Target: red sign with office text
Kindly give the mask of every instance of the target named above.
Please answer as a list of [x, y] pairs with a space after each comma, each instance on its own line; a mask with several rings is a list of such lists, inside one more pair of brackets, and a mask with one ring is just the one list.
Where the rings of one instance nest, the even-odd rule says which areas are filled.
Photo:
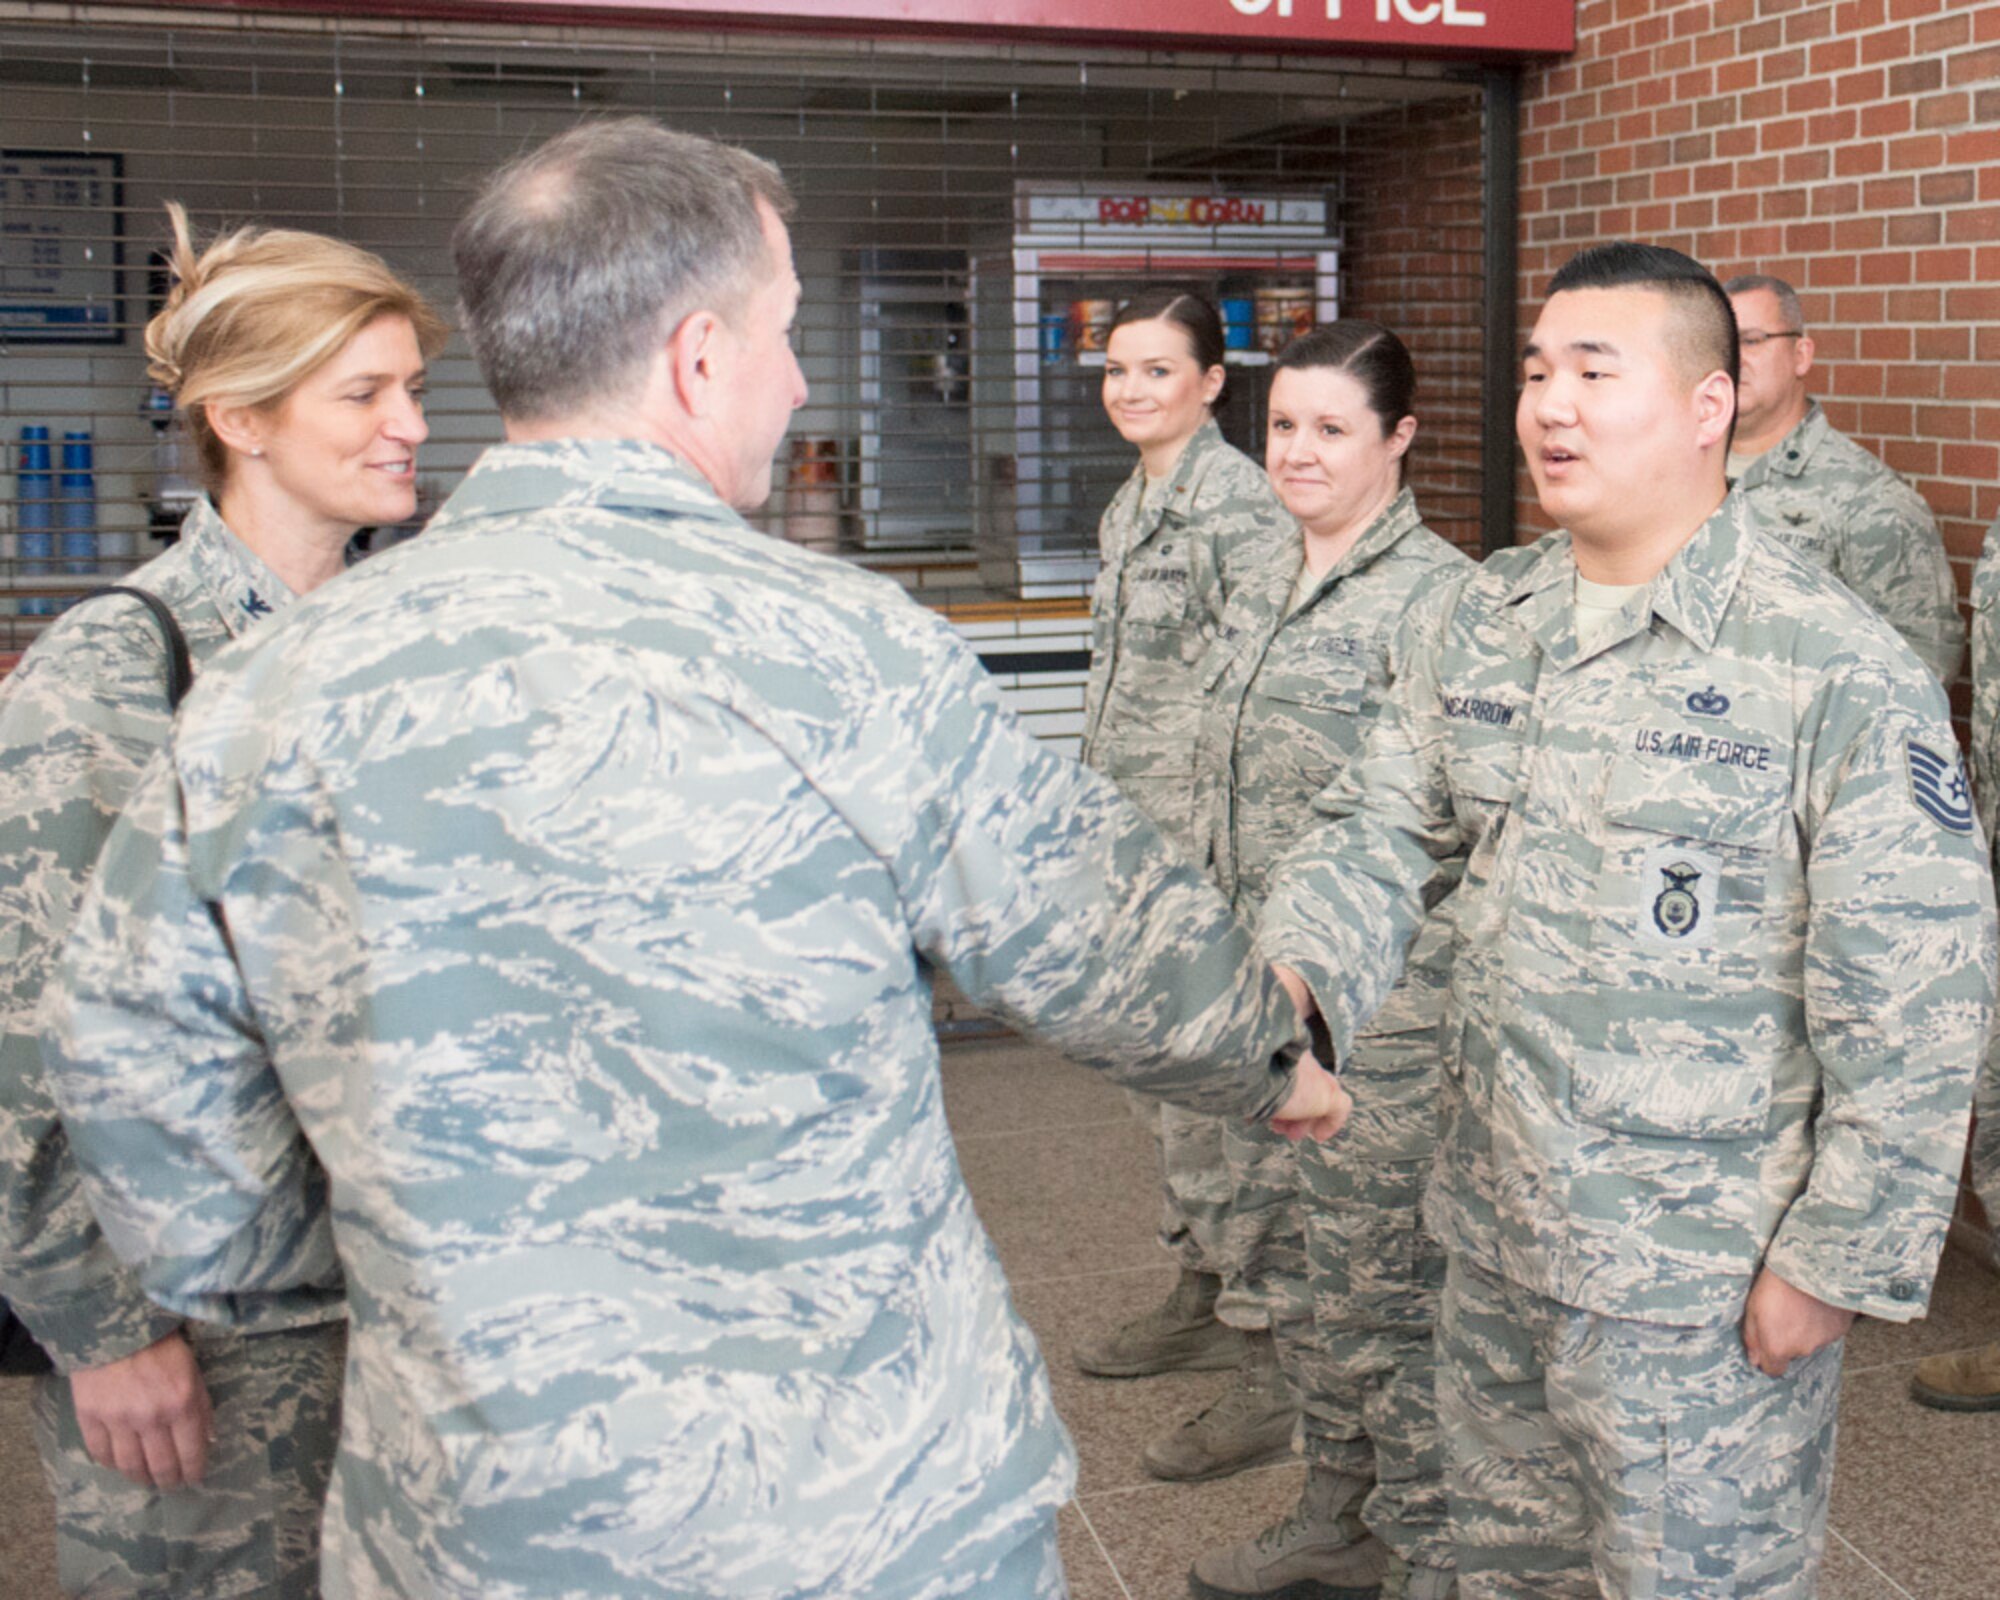
[[[645, 18], [766, 31], [833, 31], [887, 37], [1010, 37], [1071, 38], [1145, 46], [1175, 44], [1259, 50], [1346, 49], [1379, 53], [1507, 56], [1567, 53], [1574, 49], [1576, 0], [221, 0], [242, 9], [293, 9], [333, 15], [356, 12], [501, 18], [637, 21]], [[218, 0], [166, 0], [214, 10]]]

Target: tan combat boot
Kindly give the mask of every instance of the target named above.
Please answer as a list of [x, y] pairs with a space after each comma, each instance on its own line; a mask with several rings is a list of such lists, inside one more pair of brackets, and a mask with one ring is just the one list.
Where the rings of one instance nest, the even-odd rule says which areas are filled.
[[1298, 1506], [1285, 1518], [1246, 1541], [1200, 1556], [1189, 1573], [1189, 1590], [1196, 1600], [1375, 1600], [1392, 1557], [1362, 1524], [1357, 1511], [1373, 1484], [1317, 1467], [1310, 1470]]
[[1146, 1469], [1154, 1476], [1172, 1481], [1204, 1481], [1288, 1457], [1298, 1412], [1279, 1367], [1272, 1335], [1266, 1330], [1242, 1335], [1248, 1351], [1234, 1381], [1219, 1399], [1194, 1418], [1148, 1445], [1142, 1457]]
[[1220, 1277], [1184, 1269], [1164, 1304], [1107, 1333], [1079, 1340], [1072, 1353], [1077, 1366], [1085, 1373], [1101, 1377], [1141, 1377], [1176, 1371], [1230, 1370], [1241, 1366], [1246, 1350], [1241, 1332], [1218, 1321], [1213, 1311], [1221, 1286]]
[[1931, 1408], [1958, 1411], [2000, 1410], [2000, 1341], [1976, 1349], [1929, 1357], [1917, 1363], [1910, 1387], [1911, 1398]]

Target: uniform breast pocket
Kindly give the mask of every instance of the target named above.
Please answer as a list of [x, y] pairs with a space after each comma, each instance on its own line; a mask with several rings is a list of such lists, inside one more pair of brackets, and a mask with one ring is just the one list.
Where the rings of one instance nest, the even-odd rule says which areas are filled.
[[1256, 724], [1259, 762], [1269, 781], [1309, 799], [1332, 782], [1360, 750], [1374, 713], [1365, 674], [1354, 664], [1344, 659], [1303, 665], [1267, 666], [1256, 678], [1246, 717]]
[[1592, 940], [1597, 978], [1629, 990], [1706, 984], [1726, 977], [1753, 978], [1763, 949], [1767, 898], [1775, 853], [1788, 812], [1785, 776], [1715, 764], [1675, 768], [1626, 761], [1612, 769], [1604, 801], [1603, 855], [1592, 916]]
[[1192, 592], [1190, 569], [1185, 562], [1170, 555], [1138, 560], [1127, 572], [1124, 585], [1124, 616], [1129, 625], [1144, 628], [1180, 630], [1188, 623]]

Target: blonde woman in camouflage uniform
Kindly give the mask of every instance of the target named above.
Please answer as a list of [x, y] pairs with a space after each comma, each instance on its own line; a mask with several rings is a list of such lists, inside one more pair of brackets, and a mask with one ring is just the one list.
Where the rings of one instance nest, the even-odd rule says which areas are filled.
[[[35, 1013], [51, 967], [98, 855], [170, 721], [164, 636], [139, 600], [95, 599], [49, 627], [0, 693], [0, 936], [11, 957], [0, 1006], [0, 1285], [59, 1371], [38, 1381], [32, 1420], [57, 1507], [59, 1579], [75, 1595], [307, 1597], [318, 1593], [319, 1520], [334, 1448], [345, 1338], [340, 1280], [328, 1257], [316, 1285], [240, 1322], [231, 1303], [191, 1297], [170, 1310], [152, 1302], [108, 1247], [80, 1190], [64, 1127], [40, 1063]], [[426, 434], [420, 399], [426, 357], [443, 346], [444, 326], [420, 297], [371, 254], [310, 233], [242, 229], [195, 255], [183, 210], [172, 204], [175, 287], [146, 332], [152, 376], [171, 393], [196, 447], [208, 495], [184, 521], [178, 544], [126, 580], [161, 599], [179, 622], [195, 667], [342, 568], [357, 530], [406, 520], [415, 508], [415, 453]]]
[[[1421, 1197], [1435, 1141], [1438, 1061], [1435, 1036], [1449, 976], [1448, 900], [1433, 913], [1402, 979], [1343, 1063], [1356, 1108], [1343, 1140], [1323, 1154], [1229, 1128], [1224, 1135], [1248, 1282], [1272, 1308], [1277, 1348], [1302, 1405], [1308, 1477], [1298, 1508], [1271, 1528], [1196, 1561], [1190, 1587], [1203, 1600], [1355, 1600], [1374, 1595], [1393, 1565], [1392, 1593], [1435, 1600], [1452, 1593], [1452, 1565], [1433, 1392], [1432, 1338], [1445, 1258], [1421, 1223]], [[1275, 866], [1315, 820], [1311, 803], [1357, 755], [1392, 681], [1390, 639], [1410, 604], [1471, 563], [1425, 526], [1402, 469], [1416, 429], [1414, 364], [1397, 335], [1371, 322], [1344, 320], [1313, 330], [1279, 356], [1271, 396], [1265, 467], [1299, 534], [1236, 589], [1204, 674], [1209, 693], [1198, 752], [1202, 819], [1211, 873], [1246, 919], [1260, 913]]]
[[[1121, 309], [1107, 341], [1103, 400], [1109, 418], [1141, 458], [1099, 523], [1102, 566], [1093, 597], [1093, 648], [1083, 745], [1083, 761], [1106, 775], [1193, 861], [1201, 858], [1194, 823], [1194, 755], [1202, 699], [1197, 671], [1239, 577], [1291, 538], [1291, 524], [1258, 465], [1226, 442], [1212, 416], [1226, 382], [1223, 329], [1213, 306], [1196, 296], [1163, 289], [1138, 296]], [[1165, 1302], [1131, 1322], [1080, 1342], [1074, 1355], [1083, 1371], [1103, 1377], [1138, 1377], [1178, 1370], [1236, 1369], [1243, 1377], [1218, 1406], [1148, 1447], [1145, 1465], [1158, 1476], [1186, 1480], [1220, 1476], [1286, 1452], [1295, 1414], [1271, 1349], [1268, 1308], [1225, 1282], [1234, 1276], [1226, 1216], [1229, 1196], [1220, 1122], [1148, 1099], [1134, 1107], [1159, 1135], [1164, 1180], [1162, 1238], [1178, 1259], [1181, 1274]]]

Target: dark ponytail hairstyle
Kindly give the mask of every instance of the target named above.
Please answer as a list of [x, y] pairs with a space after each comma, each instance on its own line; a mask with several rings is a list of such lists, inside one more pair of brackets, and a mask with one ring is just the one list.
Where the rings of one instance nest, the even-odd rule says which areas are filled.
[[1416, 376], [1412, 357], [1398, 336], [1383, 325], [1360, 319], [1341, 319], [1318, 326], [1293, 340], [1277, 356], [1272, 373], [1288, 369], [1329, 368], [1346, 372], [1359, 383], [1386, 439], [1406, 416], [1414, 415]]
[[1162, 319], [1181, 329], [1188, 336], [1191, 352], [1203, 371], [1224, 363], [1225, 340], [1223, 326], [1216, 308], [1199, 295], [1169, 289], [1154, 289], [1141, 292], [1121, 306], [1111, 325], [1111, 331], [1130, 323]]
[[[1222, 321], [1215, 307], [1202, 296], [1170, 289], [1148, 289], [1121, 305], [1108, 332], [1134, 322], [1164, 320], [1181, 330], [1187, 338], [1193, 358], [1203, 373], [1225, 364], [1225, 339]], [[1220, 406], [1227, 392], [1227, 381], [1210, 406]]]

